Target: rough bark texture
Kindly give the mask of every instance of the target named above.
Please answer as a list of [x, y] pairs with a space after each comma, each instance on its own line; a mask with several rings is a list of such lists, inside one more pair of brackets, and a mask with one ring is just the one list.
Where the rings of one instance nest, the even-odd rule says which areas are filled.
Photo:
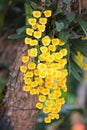
[[30, 93], [26, 93], [22, 91], [23, 81], [23, 76], [21, 72], [19, 70], [20, 65], [22, 64], [21, 60], [22, 54], [23, 56], [26, 52], [26, 48], [27, 50], [26, 45], [24, 48], [23, 46], [19, 48], [17, 54], [16, 59], [13, 64], [9, 79], [7, 86], [8, 87], [5, 99], [5, 107], [6, 109], [5, 114], [9, 119], [11, 122], [14, 129], [15, 130], [34, 130], [35, 125], [36, 121], [36, 116], [37, 118], [38, 111], [35, 107], [35, 105], [37, 101], [37, 96], [32, 96], [28, 94]]
[[87, 0], [78, 0], [81, 1], [82, 9], [87, 8]]
[[22, 55], [25, 55], [26, 53], [27, 47], [22, 45], [24, 44], [22, 39], [20, 40], [8, 40], [7, 36], [10, 34], [6, 33], [5, 34], [0, 40], [0, 59], [4, 61], [8, 64], [7, 68], [1, 68], [0, 71], [0, 77], [7, 79], [8, 73], [9, 75], [9, 79], [7, 85], [6, 95], [4, 99], [4, 104], [3, 109], [5, 110], [0, 110], [1, 111], [3, 111], [5, 115], [9, 118], [9, 122], [10, 120], [12, 127], [13, 125], [13, 130], [34, 130], [35, 125], [36, 121], [36, 116], [37, 118], [38, 111], [35, 107], [35, 105], [37, 101], [37, 96], [32, 96], [28, 94], [30, 93], [26, 93], [22, 91], [23, 81], [23, 75], [19, 70], [20, 65], [22, 64], [21, 59]]

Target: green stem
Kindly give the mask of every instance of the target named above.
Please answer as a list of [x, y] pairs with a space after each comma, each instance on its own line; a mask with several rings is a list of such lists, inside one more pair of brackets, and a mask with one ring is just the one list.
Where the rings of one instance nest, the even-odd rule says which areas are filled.
[[32, 12], [33, 10], [29, 3], [26, 3], [25, 6], [25, 13], [26, 21], [26, 25], [30, 25], [28, 24], [28, 20], [31, 16], [32, 18]]

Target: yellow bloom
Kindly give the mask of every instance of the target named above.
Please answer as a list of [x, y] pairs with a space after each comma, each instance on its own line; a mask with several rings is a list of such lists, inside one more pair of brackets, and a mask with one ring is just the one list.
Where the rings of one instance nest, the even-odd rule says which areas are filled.
[[55, 52], [55, 59], [59, 60], [63, 58], [63, 54], [61, 52], [57, 52], [56, 54]]
[[28, 51], [28, 55], [31, 57], [36, 57], [37, 55], [37, 49], [35, 48], [30, 49]]
[[25, 40], [25, 44], [30, 44], [31, 40], [31, 38], [26, 37]]
[[55, 118], [54, 114], [56, 109], [54, 106], [52, 109], [51, 107], [51, 113], [53, 114], [51, 118], [51, 119], [55, 119]]
[[34, 32], [33, 29], [29, 28], [26, 29], [26, 34], [30, 36], [32, 36], [33, 32]]
[[45, 88], [42, 90], [42, 94], [44, 95], [48, 95], [50, 92], [50, 90]]
[[52, 63], [51, 65], [50, 63], [50, 68], [55, 69], [60, 69], [60, 64], [58, 63]]
[[87, 68], [87, 64], [83, 64], [83, 68], [86, 72]]
[[49, 113], [50, 112], [50, 108], [48, 107], [44, 107], [43, 110], [44, 113]]
[[56, 46], [54, 45], [49, 45], [48, 48], [50, 51], [55, 51], [56, 50]]
[[40, 71], [39, 74], [40, 79], [41, 78], [45, 78], [46, 76], [46, 72], [44, 71]]
[[39, 11], [33, 11], [33, 16], [37, 18], [41, 17], [41, 12]]
[[62, 46], [65, 44], [64, 42], [60, 40], [59, 45]]
[[54, 105], [54, 101], [52, 100], [46, 100], [46, 103], [44, 103], [48, 106], [53, 106]]
[[41, 38], [42, 33], [39, 31], [34, 31], [34, 37], [38, 39]]
[[61, 86], [62, 90], [65, 92], [67, 92], [67, 86]]
[[52, 110], [54, 110], [54, 108], [51, 108], [51, 110], [52, 112], [53, 113], [49, 113], [48, 116], [50, 119], [51, 121], [51, 119], [55, 119], [54, 113], [56, 112], [53, 112]]
[[42, 95], [41, 96], [40, 94], [39, 99], [40, 102], [44, 102], [46, 100], [46, 96]]
[[51, 88], [52, 83], [50, 82], [46, 82], [45, 85], [46, 88]]
[[55, 45], [59, 45], [60, 40], [57, 38], [53, 38], [52, 40], [52, 44]]
[[53, 73], [53, 69], [51, 68], [47, 68], [46, 71], [47, 75], [52, 75]]
[[51, 121], [52, 120], [48, 117], [44, 118], [44, 120], [45, 123], [50, 123]]
[[33, 81], [32, 83], [31, 81], [31, 87], [36, 87], [38, 85], [37, 81]]
[[46, 57], [42, 54], [40, 55], [39, 55], [38, 59], [41, 61], [45, 61], [46, 59]]
[[37, 20], [34, 18], [30, 18], [29, 17], [28, 22], [30, 25], [35, 25]]
[[42, 61], [46, 61], [47, 57], [49, 54], [49, 52], [44, 52], [46, 53], [41, 53], [43, 54], [39, 55], [39, 60]]
[[20, 71], [24, 73], [26, 72], [27, 68], [26, 66], [22, 65], [20, 67]]
[[29, 78], [25, 78], [27, 79], [24, 79], [25, 84], [29, 85], [31, 83], [31, 79]]
[[68, 55], [67, 54], [67, 49], [65, 48], [66, 49], [61, 49], [61, 51], [60, 51], [63, 55], [64, 56]]
[[83, 36], [85, 37], [82, 37], [82, 40], [87, 40], [87, 36]]
[[66, 82], [64, 82], [61, 80], [58, 82], [60, 86], [66, 86]]
[[85, 81], [87, 81], [87, 74], [85, 77]]
[[22, 62], [25, 63], [29, 61], [29, 56], [23, 56], [22, 58]]
[[38, 29], [40, 32], [44, 32], [46, 27], [45, 25], [38, 25]]
[[46, 64], [42, 63], [39, 63], [37, 67], [39, 70], [44, 70], [42, 71], [46, 70], [47, 67]]
[[36, 108], [40, 109], [44, 108], [43, 107], [42, 103], [38, 102], [37, 104], [36, 102]]
[[42, 93], [43, 89], [44, 89], [43, 86], [41, 86], [37, 88], [38, 93]]
[[47, 47], [41, 46], [43, 47], [40, 47], [41, 52], [43, 53], [47, 52], [48, 48], [47, 50]]
[[52, 15], [52, 11], [50, 10], [46, 10], [42, 13], [44, 13], [45, 17], [50, 17]]
[[39, 77], [35, 77], [35, 81], [38, 82], [39, 85], [42, 85], [44, 83], [43, 79]]
[[31, 89], [30, 92], [31, 95], [33, 95], [37, 94], [37, 90], [35, 89]]
[[30, 45], [33, 46], [37, 45], [38, 43], [39, 42], [35, 39], [33, 40], [31, 40]]
[[30, 62], [28, 65], [28, 68], [32, 70], [33, 69], [35, 69], [36, 65], [34, 62]]
[[[53, 79], [51, 78], [53, 77], [47, 76], [45, 80], [47, 82], [52, 82]], [[49, 67], [49, 69], [50, 69], [50, 68]]]
[[61, 70], [56, 71], [57, 75], [55, 76], [60, 77], [62, 76], [62, 74]]
[[32, 25], [32, 28], [36, 30], [38, 27], [38, 23], [34, 23], [36, 24]]
[[77, 61], [77, 63], [81, 68], [83, 64], [83, 55], [78, 51], [76, 56], [75, 57]]
[[63, 67], [67, 64], [67, 59], [65, 58], [63, 59], [62, 59], [58, 61], [62, 68]]
[[61, 98], [60, 101], [61, 104], [64, 104], [65, 103], [65, 99], [63, 98]]
[[42, 38], [42, 42], [44, 46], [48, 46], [50, 44], [51, 40], [49, 37], [50, 36], [46, 36]]
[[52, 76], [54, 77], [52, 78], [57, 78], [58, 75], [56, 70], [54, 71]]
[[39, 75], [39, 70], [37, 69], [34, 70], [34, 75], [37, 76]]
[[64, 75], [64, 77], [68, 75], [68, 70], [67, 69], [63, 69], [62, 71], [61, 69], [62, 75], [63, 77]]
[[61, 95], [61, 91], [57, 89], [54, 91], [56, 97], [60, 97]]
[[57, 84], [56, 83], [52, 83], [52, 89], [57, 89]]
[[52, 93], [48, 95], [49, 99], [56, 99], [55, 93]]
[[59, 114], [56, 114], [54, 115], [55, 119], [59, 119]]
[[44, 26], [47, 22], [47, 18], [40, 18], [39, 21], [39, 23], [43, 25], [44, 23]]
[[54, 69], [60, 69], [61, 66], [60, 63], [55, 63], [54, 67], [56, 68]]
[[30, 90], [30, 86], [26, 85], [27, 86], [23, 86], [23, 91], [29, 92]]
[[53, 62], [55, 58], [54, 55], [48, 55], [47, 58], [48, 63], [49, 62]]
[[28, 77], [33, 77], [33, 72], [31, 71], [30, 71], [26, 72], [27, 73], [23, 76]]

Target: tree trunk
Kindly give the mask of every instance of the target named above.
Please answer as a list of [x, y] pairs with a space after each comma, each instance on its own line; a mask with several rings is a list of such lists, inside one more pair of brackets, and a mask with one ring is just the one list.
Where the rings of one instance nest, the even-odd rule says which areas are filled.
[[79, 0], [81, 1], [82, 9], [83, 9], [87, 8], [87, 0]]
[[36, 116], [37, 118], [38, 111], [35, 107], [35, 105], [37, 101], [37, 96], [31, 96], [29, 93], [23, 92], [22, 88], [23, 84], [23, 75], [19, 70], [20, 65], [22, 64], [21, 59], [22, 55], [25, 55], [26, 53], [26, 51], [27, 47], [22, 45], [22, 46], [18, 48], [17, 55], [15, 60], [11, 69], [11, 71], [9, 79], [7, 86], [7, 91], [4, 101], [5, 99], [5, 114], [9, 119], [10, 120], [13, 127], [13, 130], [34, 130], [36, 121]]

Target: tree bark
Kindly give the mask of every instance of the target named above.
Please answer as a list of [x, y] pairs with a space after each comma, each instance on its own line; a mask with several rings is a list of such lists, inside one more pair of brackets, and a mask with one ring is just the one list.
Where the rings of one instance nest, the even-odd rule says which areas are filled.
[[82, 9], [86, 9], [87, 7], [87, 0], [78, 0], [81, 1]]
[[23, 75], [20, 71], [19, 68], [22, 63], [21, 60], [22, 55], [25, 55], [26, 53], [26, 51], [27, 47], [22, 45], [22, 46], [18, 48], [17, 55], [15, 60], [11, 68], [11, 71], [8, 83], [7, 84], [7, 91], [4, 101], [5, 107], [4, 105], [5, 109], [5, 114], [9, 119], [13, 127], [13, 130], [34, 130], [36, 121], [36, 118], [38, 114], [38, 110], [35, 107], [35, 105], [37, 101], [37, 96], [31, 96], [29, 93], [23, 92], [22, 88], [23, 84]]

